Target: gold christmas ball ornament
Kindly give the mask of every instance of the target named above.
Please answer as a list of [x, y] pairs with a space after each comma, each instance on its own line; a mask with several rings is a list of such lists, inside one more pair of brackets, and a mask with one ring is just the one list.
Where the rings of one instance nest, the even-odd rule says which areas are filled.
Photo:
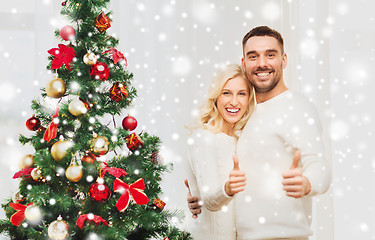
[[89, 52], [85, 54], [83, 58], [83, 62], [88, 65], [92, 65], [96, 64], [97, 60], [97, 56], [93, 53]]
[[36, 181], [38, 181], [42, 179], [43, 178], [41, 169], [38, 167], [39, 168], [34, 168], [31, 173], [32, 174], [30, 174], [32, 178]]
[[48, 96], [52, 98], [60, 98], [65, 95], [66, 90], [66, 86], [65, 82], [61, 79], [59, 78], [55, 78], [47, 84], [45, 89]]
[[43, 215], [39, 207], [35, 205], [29, 205], [25, 210], [25, 217], [28, 221], [30, 224], [35, 225], [39, 224], [42, 221]]
[[34, 165], [34, 161], [33, 160], [34, 156], [30, 154], [25, 155], [20, 161], [19, 164], [19, 168], [22, 169], [29, 168], [33, 166]]
[[65, 238], [69, 236], [69, 225], [60, 217], [55, 221], [54, 221], [49, 225], [48, 230], [48, 236], [53, 240], [62, 240], [67, 239]]
[[72, 182], [77, 182], [82, 178], [83, 170], [82, 172], [82, 167], [77, 165], [72, 165], [68, 167], [65, 172], [65, 175], [68, 180]]
[[57, 141], [59, 142], [54, 143], [51, 149], [51, 154], [54, 160], [58, 161], [58, 162], [62, 160], [68, 153], [68, 149], [73, 146], [73, 143], [69, 141], [61, 140]]
[[103, 136], [98, 136], [94, 138], [91, 143], [91, 152], [96, 156], [101, 156], [106, 154], [109, 150], [109, 142], [107, 138]]
[[86, 113], [87, 113], [87, 109], [85, 105], [81, 100], [77, 99], [76, 99], [72, 101], [71, 101], [68, 108], [70, 113], [73, 115], [77, 117], [82, 115]]

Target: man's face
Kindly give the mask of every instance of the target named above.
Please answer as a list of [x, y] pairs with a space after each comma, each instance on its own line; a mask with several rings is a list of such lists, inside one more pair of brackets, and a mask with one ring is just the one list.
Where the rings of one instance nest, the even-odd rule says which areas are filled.
[[242, 60], [242, 64], [247, 78], [254, 87], [257, 93], [265, 93], [270, 91], [275, 88], [283, 77], [283, 70], [286, 66], [287, 60], [286, 54], [282, 50], [276, 39], [272, 37], [266, 36], [256, 36], [248, 39], [244, 47], [244, 57]]

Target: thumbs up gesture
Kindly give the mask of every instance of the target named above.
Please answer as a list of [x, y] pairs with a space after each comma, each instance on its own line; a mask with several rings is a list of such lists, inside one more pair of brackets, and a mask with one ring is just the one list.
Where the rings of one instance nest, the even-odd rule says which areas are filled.
[[244, 171], [240, 170], [239, 165], [239, 161], [236, 155], [234, 155], [233, 158], [233, 169], [230, 173], [229, 175], [229, 179], [225, 184], [225, 191], [227, 195], [231, 196], [244, 190], [244, 186], [246, 185], [246, 179]]
[[282, 182], [283, 186], [283, 190], [286, 191], [286, 195], [290, 197], [299, 198], [300, 198], [308, 194], [311, 190], [311, 186], [309, 181], [307, 177], [303, 176], [302, 168], [300, 167], [301, 155], [300, 151], [298, 150], [294, 153], [292, 165], [289, 170], [282, 173], [283, 178]]

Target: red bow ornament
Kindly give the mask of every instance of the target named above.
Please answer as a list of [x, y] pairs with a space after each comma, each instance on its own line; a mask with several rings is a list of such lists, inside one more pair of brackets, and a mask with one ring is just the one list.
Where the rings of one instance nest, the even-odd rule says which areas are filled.
[[26, 205], [23, 205], [19, 203], [9, 203], [9, 206], [16, 210], [17, 212], [12, 215], [10, 219], [11, 223], [16, 226], [18, 227], [21, 225], [25, 218], [25, 209], [29, 206], [33, 204], [34, 203], [30, 203]]
[[63, 44], [59, 44], [58, 47], [59, 48], [53, 48], [47, 51], [56, 58], [52, 59], [51, 69], [57, 69], [61, 67], [63, 63], [64, 63], [66, 67], [69, 71], [71, 70], [70, 65], [70, 63], [74, 60], [72, 59], [76, 56], [75, 51], [72, 47], [67, 46]]
[[113, 188], [114, 192], [118, 192], [122, 193], [122, 194], [116, 204], [117, 209], [121, 212], [125, 211], [129, 205], [130, 201], [130, 195], [131, 195], [135, 203], [139, 205], [146, 205], [149, 201], [149, 199], [144, 192], [145, 187], [144, 180], [141, 178], [136, 181], [132, 184], [129, 185], [118, 178], [116, 178], [114, 182]]
[[105, 220], [101, 217], [97, 215], [89, 214], [83, 214], [85, 215], [80, 215], [78, 219], [77, 220], [76, 225], [81, 229], [82, 229], [85, 221], [93, 221], [95, 224], [100, 225], [98, 224], [102, 223], [107, 226], [108, 226], [108, 224], [106, 220]]
[[113, 60], [116, 65], [119, 61], [124, 60], [126, 68], [128, 64], [127, 65], [127, 60], [123, 54], [119, 51], [116, 49], [112, 47], [109, 47], [111, 48], [103, 53], [103, 54], [110, 53], [112, 54]]

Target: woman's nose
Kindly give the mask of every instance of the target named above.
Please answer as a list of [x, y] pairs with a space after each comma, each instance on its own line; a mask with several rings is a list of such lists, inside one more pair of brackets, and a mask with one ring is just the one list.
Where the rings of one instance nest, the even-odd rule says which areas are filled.
[[238, 100], [236, 96], [235, 95], [231, 98], [230, 103], [232, 106], [236, 106], [238, 104]]

